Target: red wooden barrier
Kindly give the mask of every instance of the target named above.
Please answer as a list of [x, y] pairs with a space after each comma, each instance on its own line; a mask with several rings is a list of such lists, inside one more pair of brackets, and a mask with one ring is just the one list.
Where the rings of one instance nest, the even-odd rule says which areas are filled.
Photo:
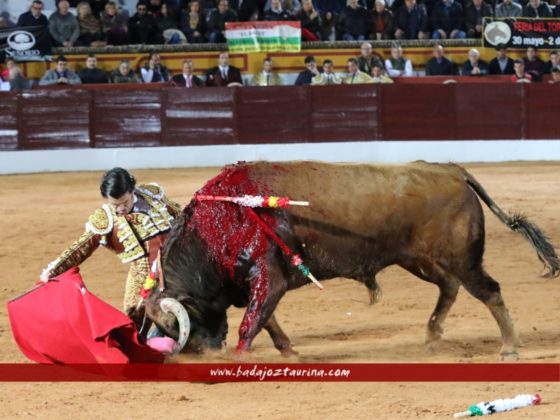
[[[470, 83], [473, 78], [458, 78], [460, 83], [444, 84], [434, 78], [423, 77], [421, 83], [399, 83], [392, 85], [301, 86], [185, 89], [161, 85], [91, 85], [72, 88], [36, 89], [19, 93], [0, 93], [0, 150], [69, 148], [200, 145], [385, 140], [559, 139], [556, 116], [560, 101], [557, 85], [542, 84], [488, 83]], [[438, 83], [425, 83], [426, 78]]]

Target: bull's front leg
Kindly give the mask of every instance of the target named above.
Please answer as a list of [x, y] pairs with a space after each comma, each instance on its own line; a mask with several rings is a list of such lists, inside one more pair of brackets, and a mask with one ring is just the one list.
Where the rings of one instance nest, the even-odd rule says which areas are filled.
[[264, 327], [269, 334], [275, 346], [275, 348], [279, 350], [283, 357], [288, 357], [298, 355], [297, 351], [293, 350], [291, 342], [289, 338], [284, 332], [278, 323], [276, 319], [273, 313], [267, 322]]
[[287, 290], [287, 281], [284, 277], [277, 263], [272, 264], [258, 263], [251, 269], [250, 280], [250, 284], [249, 301], [239, 329], [239, 341], [236, 350], [237, 355], [242, 353], [250, 348], [252, 341], [269, 320], [275, 309], [280, 299]]

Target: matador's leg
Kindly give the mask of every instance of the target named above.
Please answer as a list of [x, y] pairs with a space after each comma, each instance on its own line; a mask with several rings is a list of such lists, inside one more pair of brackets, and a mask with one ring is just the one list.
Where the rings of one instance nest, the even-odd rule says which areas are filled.
[[149, 273], [149, 262], [147, 257], [133, 261], [130, 265], [125, 287], [124, 301], [123, 304], [125, 313], [130, 316], [134, 311], [140, 299], [140, 293], [144, 283]]

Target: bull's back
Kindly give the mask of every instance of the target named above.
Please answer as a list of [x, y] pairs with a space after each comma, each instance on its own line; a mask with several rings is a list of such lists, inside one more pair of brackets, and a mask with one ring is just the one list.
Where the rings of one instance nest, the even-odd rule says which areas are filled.
[[380, 229], [386, 230], [389, 226], [396, 231], [409, 228], [411, 224], [422, 224], [460, 207], [468, 200], [472, 193], [463, 180], [462, 170], [454, 165], [431, 164], [423, 162], [417, 162], [404, 165], [381, 165], [331, 164], [315, 162], [300, 162], [278, 163], [257, 162], [249, 164], [248, 171], [253, 181], [269, 193], [289, 196], [293, 199], [310, 201], [310, 207], [293, 207], [288, 210], [291, 215], [335, 226], [363, 236], [376, 235]]

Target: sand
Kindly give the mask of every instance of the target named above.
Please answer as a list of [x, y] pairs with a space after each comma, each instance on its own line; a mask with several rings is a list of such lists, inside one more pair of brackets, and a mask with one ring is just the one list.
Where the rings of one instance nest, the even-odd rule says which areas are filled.
[[[503, 383], [489, 382], [459, 383], [374, 383], [277, 383], [202, 384], [180, 383], [2, 383], [0, 395], [1, 418], [80, 419], [84, 418], [149, 419], [253, 419], [433, 419], [446, 418], [474, 403], [539, 391], [543, 399], [542, 405], [493, 416], [498, 419], [560, 419], [560, 383]], [[416, 278], [399, 268], [388, 268], [377, 277], [384, 294], [377, 305], [369, 306], [365, 287], [350, 280], [336, 279], [325, 283], [326, 290], [320, 293], [313, 285], [289, 292], [280, 303], [275, 314], [300, 355], [287, 359], [280, 357], [265, 332], [258, 336], [248, 360], [261, 363], [310, 362], [356, 363], [417, 362], [427, 363], [448, 362], [488, 363], [498, 361], [501, 342], [497, 325], [486, 308], [462, 289], [446, 321], [444, 338], [435, 351], [429, 352], [423, 344], [427, 320], [437, 300], [437, 288]], [[44, 266], [80, 235], [87, 217], [101, 202], [98, 191], [99, 172], [3, 176], [0, 198], [0, 266], [3, 274], [0, 289], [0, 298], [3, 302], [31, 287]], [[520, 361], [530, 363], [560, 363], [560, 280], [539, 277], [543, 267], [528, 243], [519, 235], [512, 232], [485, 208], [487, 232], [485, 268], [501, 285], [504, 298], [524, 346], [520, 350]], [[545, 231], [556, 247], [560, 248], [560, 207], [558, 179], [560, 163], [505, 163], [467, 166], [502, 208], [525, 213]], [[90, 291], [120, 309], [127, 267], [106, 250], [100, 250], [82, 265], [82, 273]], [[168, 195], [184, 204], [193, 192], [217, 172], [218, 168], [133, 171], [141, 182], [155, 181], [165, 186]], [[232, 309], [229, 313], [228, 349], [224, 354], [199, 356], [181, 355], [174, 362], [232, 361], [242, 310]], [[4, 304], [0, 311], [0, 363], [29, 363], [18, 349], [12, 337]]]

